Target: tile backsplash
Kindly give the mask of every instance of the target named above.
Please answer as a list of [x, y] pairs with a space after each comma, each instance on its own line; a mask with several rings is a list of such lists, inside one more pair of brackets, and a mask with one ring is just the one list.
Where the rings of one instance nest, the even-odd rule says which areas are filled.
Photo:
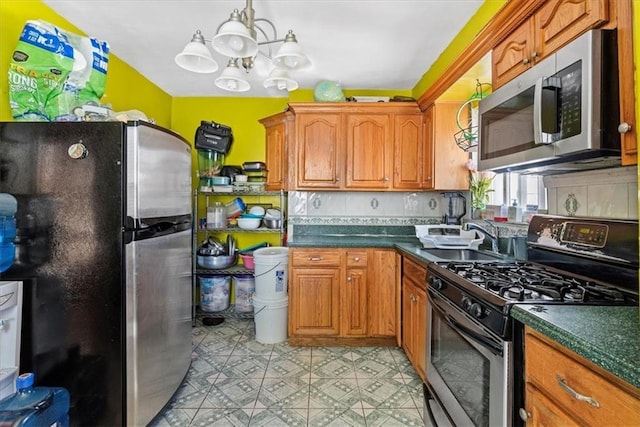
[[638, 219], [638, 184], [637, 167], [619, 167], [621, 168], [605, 169], [544, 177], [544, 184], [547, 189], [548, 207], [548, 213], [565, 216], [592, 217], [619, 219]]
[[295, 224], [320, 224], [405, 225], [428, 223], [441, 223], [446, 209], [446, 201], [441, 192], [315, 192], [293, 191], [288, 193], [288, 200], [289, 222]]

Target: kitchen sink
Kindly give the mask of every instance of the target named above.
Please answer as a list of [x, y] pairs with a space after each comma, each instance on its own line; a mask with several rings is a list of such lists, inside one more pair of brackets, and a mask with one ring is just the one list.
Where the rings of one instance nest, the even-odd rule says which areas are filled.
[[499, 261], [505, 259], [501, 255], [488, 253], [470, 249], [439, 249], [435, 248], [433, 249], [421, 249], [425, 252], [434, 257], [449, 261]]

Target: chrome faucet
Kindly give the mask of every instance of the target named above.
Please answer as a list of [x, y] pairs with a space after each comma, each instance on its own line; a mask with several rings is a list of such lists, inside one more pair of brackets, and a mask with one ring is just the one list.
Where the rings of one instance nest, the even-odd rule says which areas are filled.
[[493, 252], [499, 253], [498, 244], [498, 237], [490, 232], [485, 228], [475, 223], [465, 223], [464, 229], [468, 231], [474, 229], [479, 231], [483, 233], [486, 238], [490, 239], [491, 243], [491, 247]]

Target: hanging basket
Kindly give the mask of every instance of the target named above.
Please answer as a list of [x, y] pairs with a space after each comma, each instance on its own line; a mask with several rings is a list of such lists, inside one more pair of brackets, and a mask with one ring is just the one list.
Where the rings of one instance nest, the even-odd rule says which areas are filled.
[[470, 112], [474, 110], [474, 104], [477, 111], [477, 102], [488, 95], [482, 90], [482, 86], [492, 86], [488, 83], [481, 83], [478, 79], [476, 87], [476, 92], [465, 102], [461, 105], [457, 112], [456, 119], [456, 124], [460, 130], [454, 134], [455, 141], [459, 148], [465, 151], [475, 151], [477, 148], [478, 125], [473, 123], [473, 118], [467, 126], [463, 125], [460, 118], [462, 112], [469, 108]]

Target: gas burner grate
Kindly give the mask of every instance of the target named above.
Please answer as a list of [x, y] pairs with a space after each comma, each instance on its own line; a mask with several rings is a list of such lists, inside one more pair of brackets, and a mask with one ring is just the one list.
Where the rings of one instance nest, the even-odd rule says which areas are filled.
[[501, 263], [485, 262], [447, 262], [443, 267], [476, 286], [480, 287], [509, 301], [526, 302], [538, 301], [576, 303], [628, 303], [632, 297], [615, 288], [546, 268], [546, 267], [526, 262]]

